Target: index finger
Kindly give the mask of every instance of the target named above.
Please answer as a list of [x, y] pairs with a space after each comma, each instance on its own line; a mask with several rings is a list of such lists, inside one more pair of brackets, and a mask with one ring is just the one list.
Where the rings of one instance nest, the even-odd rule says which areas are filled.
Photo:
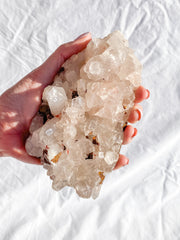
[[149, 98], [150, 94], [149, 90], [144, 88], [145, 87], [142, 86], [138, 87], [135, 91], [135, 99], [134, 103], [138, 103], [143, 101], [144, 100]]

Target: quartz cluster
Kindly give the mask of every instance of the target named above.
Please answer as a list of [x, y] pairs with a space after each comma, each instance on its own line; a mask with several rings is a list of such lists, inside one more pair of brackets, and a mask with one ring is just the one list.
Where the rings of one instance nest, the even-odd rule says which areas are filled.
[[87, 198], [91, 197], [95, 199], [98, 195], [103, 181], [107, 173], [112, 171], [118, 160], [120, 150], [123, 138], [123, 130], [127, 123], [129, 113], [134, 104], [134, 90], [141, 84], [141, 70], [142, 66], [135, 56], [133, 50], [128, 47], [128, 42], [118, 30], [103, 39], [93, 39], [82, 52], [74, 55], [64, 63], [55, 77], [52, 85], [47, 86], [44, 90], [42, 98], [42, 103], [37, 114], [33, 119], [29, 130], [30, 135], [26, 142], [26, 149], [29, 155], [40, 158], [47, 173], [53, 181], [52, 186], [54, 190], [59, 190], [66, 186], [74, 187], [77, 193], [80, 197]]

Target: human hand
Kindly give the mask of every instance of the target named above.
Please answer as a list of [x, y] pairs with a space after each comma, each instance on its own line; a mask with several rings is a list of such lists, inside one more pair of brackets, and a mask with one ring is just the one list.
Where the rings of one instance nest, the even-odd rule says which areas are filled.
[[[83, 50], [91, 39], [91, 34], [89, 33], [85, 35], [82, 35], [74, 41], [62, 45], [40, 66], [27, 75], [15, 85], [3, 93], [0, 97], [0, 156], [10, 156], [27, 163], [37, 164], [41, 164], [40, 160], [34, 157], [28, 155], [25, 149], [25, 142], [28, 136], [29, 127], [32, 119], [38, 110], [41, 103], [41, 99], [44, 88], [48, 85], [52, 83], [54, 77], [64, 62], [73, 55]], [[128, 124], [124, 132], [124, 144], [129, 143], [136, 134], [137, 130]], [[136, 98], [135, 103], [140, 102], [148, 97], [149, 92], [141, 86], [136, 91]], [[142, 110], [142, 107], [136, 104], [129, 116], [129, 122], [133, 123], [140, 120], [139, 113], [134, 110]], [[116, 169], [129, 163], [129, 160], [121, 154], [115, 168]]]
[[[149, 90], [146, 89], [142, 86], [141, 86], [136, 89], [135, 94], [134, 106], [131, 111], [129, 115], [128, 122], [131, 123], [135, 123], [141, 119], [143, 110], [142, 106], [138, 104], [144, 100], [149, 98], [150, 94]], [[130, 143], [137, 134], [137, 129], [135, 128], [131, 125], [127, 125], [124, 131], [123, 143], [124, 145]], [[119, 168], [128, 164], [129, 163], [129, 159], [125, 156], [121, 154], [120, 153], [118, 161], [114, 169], [115, 170]]]
[[40, 105], [43, 91], [46, 86], [52, 83], [54, 77], [60, 68], [63, 63], [70, 57], [75, 54], [83, 50], [91, 39], [91, 35], [90, 33], [85, 36], [81, 36], [74, 41], [63, 45], [56, 49], [56, 51], [40, 66], [27, 75], [15, 85], [3, 93], [0, 97], [0, 156], [10, 156], [27, 163], [40, 164], [40, 160], [34, 157], [28, 155], [25, 149], [25, 142], [28, 135], [28, 131], [32, 119], [38, 110]]

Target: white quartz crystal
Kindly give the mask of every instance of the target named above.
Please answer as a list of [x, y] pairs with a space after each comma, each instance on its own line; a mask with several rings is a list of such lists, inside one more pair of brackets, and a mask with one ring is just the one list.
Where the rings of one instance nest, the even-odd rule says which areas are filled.
[[78, 54], [74, 55], [65, 62], [55, 77], [52, 85], [45, 87], [42, 98], [43, 101], [37, 114], [33, 120], [30, 129], [30, 135], [26, 142], [26, 150], [31, 156], [41, 157], [42, 162], [47, 170], [47, 173], [53, 181], [52, 186], [55, 190], [59, 190], [66, 186], [74, 187], [79, 196], [84, 198], [97, 197], [106, 174], [112, 171], [118, 160], [120, 150], [123, 138], [123, 128], [126, 126], [129, 114], [134, 104], [134, 91], [141, 83], [141, 65], [135, 56], [132, 50], [128, 47], [128, 43], [120, 32], [116, 31], [103, 39], [94, 39], [87, 45], [86, 49]]
[[62, 110], [64, 106], [66, 101], [67, 101], [67, 97], [64, 88], [55, 86], [47, 86], [44, 90], [42, 98], [44, 102], [47, 102], [49, 106], [50, 110], [53, 115], [54, 116], [58, 115]]

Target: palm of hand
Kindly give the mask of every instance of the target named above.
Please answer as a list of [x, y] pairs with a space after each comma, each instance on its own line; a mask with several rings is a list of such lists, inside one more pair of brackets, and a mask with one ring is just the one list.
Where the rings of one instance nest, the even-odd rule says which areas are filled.
[[40, 161], [38, 159], [30, 157], [26, 152], [24, 147], [25, 141], [28, 135], [28, 130], [32, 119], [35, 114], [38, 110], [38, 108], [41, 102], [41, 96], [43, 88], [41, 84], [35, 80], [37, 79], [33, 77], [34, 73], [31, 73], [24, 78], [14, 86], [6, 91], [1, 97], [0, 102], [1, 121], [0, 122], [1, 134], [3, 133], [0, 144], [2, 151], [3, 156], [11, 156], [20, 160], [31, 163], [35, 163], [40, 164]]
[[[41, 102], [41, 98], [44, 87], [45, 87], [52, 82], [53, 78], [66, 59], [84, 49], [89, 41], [91, 40], [91, 35], [87, 33], [87, 35], [74, 41], [61, 46], [39, 67], [30, 73], [15, 85], [0, 96], [0, 151], [2, 156], [11, 156], [27, 163], [40, 164], [40, 160], [27, 154], [25, 148], [25, 141], [28, 135], [28, 130], [32, 119], [37, 111]], [[128, 125], [125, 130], [124, 135], [124, 144], [129, 143], [138, 131], [130, 125]], [[135, 105], [129, 117], [129, 122], [133, 123], [140, 119], [142, 107], [136, 104]], [[135, 103], [140, 102], [149, 96], [149, 92], [141, 86], [135, 91], [136, 98]], [[129, 160], [124, 156], [120, 154], [119, 160], [115, 168], [118, 168], [127, 164]]]

